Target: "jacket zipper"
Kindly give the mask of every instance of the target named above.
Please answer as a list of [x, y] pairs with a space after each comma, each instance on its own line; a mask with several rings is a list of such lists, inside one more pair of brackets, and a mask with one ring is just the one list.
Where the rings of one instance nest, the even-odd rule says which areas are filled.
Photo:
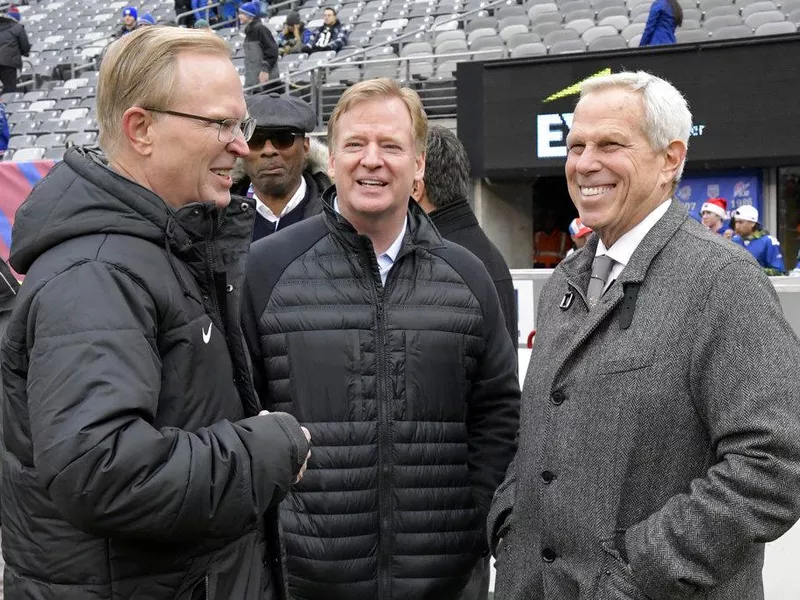
[[206, 262], [205, 267], [209, 288], [207, 292], [211, 302], [212, 319], [218, 327], [222, 335], [226, 340], [226, 334], [216, 288], [216, 283], [214, 277], [214, 254], [215, 242], [217, 235], [217, 229], [219, 225], [216, 221], [213, 210], [208, 213], [211, 220], [210, 234], [206, 239]]
[[376, 343], [377, 365], [377, 399], [378, 419], [377, 428], [378, 440], [379, 536], [378, 577], [378, 598], [390, 598], [390, 586], [389, 569], [390, 557], [388, 548], [391, 542], [391, 466], [389, 462], [391, 457], [390, 420], [388, 412], [387, 383], [388, 373], [386, 353], [386, 332], [384, 299], [386, 290], [380, 281], [380, 272], [374, 250], [371, 245], [367, 245], [367, 267], [376, 301], [376, 320], [377, 336]]

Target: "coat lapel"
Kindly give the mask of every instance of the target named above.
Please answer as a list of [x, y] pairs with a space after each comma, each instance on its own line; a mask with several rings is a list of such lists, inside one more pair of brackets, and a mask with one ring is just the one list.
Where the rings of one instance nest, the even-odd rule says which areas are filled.
[[673, 200], [668, 210], [648, 233], [636, 249], [620, 276], [607, 290], [593, 310], [588, 310], [585, 295], [591, 273], [591, 266], [596, 250], [599, 238], [597, 234], [592, 234], [583, 251], [573, 255], [575, 259], [565, 262], [563, 269], [570, 290], [581, 297], [583, 303], [573, 305], [572, 311], [582, 311], [585, 316], [581, 319], [577, 318], [577, 329], [555, 373], [553, 388], [558, 387], [559, 377], [572, 356], [585, 344], [597, 329], [622, 301], [626, 284], [643, 282], [650, 265], [688, 216], [686, 209], [678, 202]]

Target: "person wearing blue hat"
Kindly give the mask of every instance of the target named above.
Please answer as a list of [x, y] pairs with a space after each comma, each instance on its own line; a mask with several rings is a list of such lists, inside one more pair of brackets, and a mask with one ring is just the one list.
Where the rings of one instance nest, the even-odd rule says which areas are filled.
[[242, 4], [239, 8], [238, 16], [240, 23], [244, 26], [245, 40], [244, 44], [245, 64], [245, 88], [251, 88], [260, 84], [264, 85], [268, 82], [275, 82], [279, 80], [278, 59], [278, 46], [270, 30], [264, 25], [259, 17], [260, 13], [260, 6], [258, 2], [252, 1]]
[[138, 25], [138, 12], [136, 8], [132, 6], [126, 6], [122, 12], [122, 25], [115, 35], [114, 38], [119, 38], [135, 30]]
[[145, 13], [137, 19], [137, 26], [152, 26], [156, 25], [156, 21], [154, 17], [149, 13]]

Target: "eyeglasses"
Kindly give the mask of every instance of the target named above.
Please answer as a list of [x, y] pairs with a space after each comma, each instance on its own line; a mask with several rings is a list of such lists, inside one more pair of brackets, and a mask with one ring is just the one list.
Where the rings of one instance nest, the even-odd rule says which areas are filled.
[[248, 142], [248, 146], [252, 150], [262, 149], [268, 139], [277, 150], [284, 150], [290, 148], [294, 143], [296, 138], [304, 138], [306, 134], [286, 129], [274, 129], [257, 127]]
[[153, 112], [197, 120], [218, 125], [218, 139], [221, 143], [228, 144], [234, 141], [239, 133], [241, 133], [245, 141], [249, 141], [256, 127], [256, 120], [251, 118], [241, 121], [237, 119], [215, 119], [207, 117], [174, 111], [143, 107], [146, 110]]

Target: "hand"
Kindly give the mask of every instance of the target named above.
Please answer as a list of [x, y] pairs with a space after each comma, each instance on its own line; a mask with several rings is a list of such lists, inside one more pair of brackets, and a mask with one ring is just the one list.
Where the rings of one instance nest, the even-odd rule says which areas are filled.
[[269, 77], [269, 73], [264, 71], [261, 71], [258, 76], [259, 82], [259, 83], [264, 84], [268, 83]]
[[[296, 479], [294, 483], [299, 483], [305, 473], [307, 468], [308, 462], [311, 456], [311, 452], [310, 448], [307, 454], [306, 459], [300, 470]], [[311, 440], [311, 436], [309, 431], [307, 428], [300, 426], [310, 445]]]
[[725, 231], [723, 235], [726, 239], [730, 239], [733, 237], [734, 233], [732, 230], [729, 229]]

